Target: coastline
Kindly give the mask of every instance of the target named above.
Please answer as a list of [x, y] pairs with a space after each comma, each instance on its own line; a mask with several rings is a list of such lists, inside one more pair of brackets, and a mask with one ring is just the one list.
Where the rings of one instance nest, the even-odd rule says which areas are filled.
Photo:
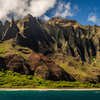
[[68, 91], [66, 90], [71, 91], [88, 91], [91, 90], [89, 91], [94, 90], [100, 90], [100, 88], [77, 88], [73, 89], [75, 88], [70, 88], [66, 89], [65, 87], [65, 89], [61, 88], [63, 89], [57, 88], [59, 89], [55, 88], [50, 88], [52, 89], [48, 88], [0, 88], [0, 91], [4, 90], [5, 91], [25, 91], [29, 90], [36, 91], [49, 91], [49, 90], [53, 91], [51, 90], [56, 91], [61, 91], [65, 90]]

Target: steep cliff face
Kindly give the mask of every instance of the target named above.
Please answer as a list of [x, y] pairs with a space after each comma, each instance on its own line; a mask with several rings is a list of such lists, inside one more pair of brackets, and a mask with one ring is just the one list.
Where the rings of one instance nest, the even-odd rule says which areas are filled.
[[[67, 55], [77, 57], [81, 60], [85, 61], [89, 63], [91, 63], [91, 60], [95, 58], [97, 54], [97, 50], [98, 38], [98, 30], [96, 34], [95, 32], [93, 31], [97, 28], [95, 27], [100, 28], [96, 26], [89, 27], [91, 28], [89, 29], [91, 32], [92, 33], [88, 33], [88, 26], [83, 26], [81, 25], [77, 22], [72, 20], [72, 21], [70, 20], [58, 18], [54, 18], [49, 21], [49, 22], [43, 24], [47, 24], [50, 27], [48, 24], [48, 23], [53, 26], [50, 28], [48, 28], [51, 32], [56, 40], [58, 40], [61, 44], [61, 51]], [[46, 25], [44, 25], [43, 27], [44, 29]], [[56, 47], [59, 48], [59, 47], [60, 46]]]
[[10, 25], [10, 23], [7, 19], [4, 24], [4, 27], [5, 25], [7, 29]]
[[29, 47], [30, 47], [30, 43], [27, 38], [22, 35], [18, 32], [16, 35], [15, 40], [16, 43], [20, 45], [26, 47], [24, 46]]
[[[12, 20], [10, 24], [10, 27], [9, 25], [5, 23], [6, 26], [9, 26], [5, 32], [2, 38], [2, 40], [8, 40], [12, 38], [15, 38], [17, 33], [18, 31], [19, 33], [19, 30], [13, 19]], [[8, 22], [7, 21], [7, 23], [8, 23]]]
[[6, 40], [17, 37], [16, 38], [16, 43], [20, 44], [20, 45], [29, 47], [30, 48], [36, 52], [44, 54], [49, 54], [50, 52], [54, 52], [59, 50], [66, 55], [76, 57], [78, 57], [80, 60], [88, 62], [90, 64], [94, 61], [99, 62], [100, 60], [100, 45], [99, 47], [100, 38], [99, 34], [100, 27], [95, 25], [94, 26], [86, 25], [88, 26], [83, 26], [76, 21], [74, 20], [63, 19], [58, 17], [54, 17], [49, 21], [45, 21], [45, 22], [39, 19], [39, 18], [37, 19], [31, 15], [29, 14], [23, 18], [19, 19], [13, 20], [12, 20], [10, 24], [7, 20], [3, 26], [1, 21], [0, 28], [0, 39]]
[[6, 32], [6, 27], [3, 25], [1, 21], [0, 22], [0, 41], [2, 39], [2, 35], [3, 37], [5, 30]]
[[36, 20], [36, 18], [32, 16], [29, 14], [26, 16], [21, 20], [16, 20], [17, 26], [18, 26], [20, 30], [20, 34], [25, 37], [27, 37], [25, 38], [29, 41], [30, 45], [27, 45], [35, 51], [35, 52], [39, 52], [43, 53], [47, 50], [49, 50], [53, 51], [53, 49], [55, 49], [57, 44], [59, 43], [60, 46], [60, 44], [50, 33], [48, 34], [46, 30], [42, 28], [40, 24], [39, 25], [39, 20]]
[[38, 52], [42, 52], [40, 53], [45, 54], [47, 51], [54, 52], [58, 50], [59, 50], [63, 53], [69, 56], [78, 57], [80, 60], [88, 62], [90, 65], [95, 59], [98, 63], [100, 60], [99, 55], [99, 42], [100, 38], [99, 35], [99, 31], [100, 27], [95, 25], [94, 26], [86, 25], [88, 26], [83, 26], [76, 21], [74, 20], [63, 19], [58, 17], [54, 17], [49, 21], [47, 21], [45, 22], [39, 19], [36, 20], [36, 18], [31, 16], [29, 13], [27, 16], [26, 16], [21, 20], [16, 21], [18, 27], [19, 27], [21, 35], [26, 37], [26, 38], [29, 42], [30, 45], [27, 45], [35, 51]]
[[33, 74], [31, 70], [30, 71], [30, 67], [26, 60], [21, 56], [16, 54], [9, 54], [7, 55], [3, 58], [1, 59], [4, 59], [6, 67], [6, 70], [8, 70], [16, 72], [23, 74], [28, 74], [26, 75], [31, 74]]
[[69, 56], [78, 57], [80, 60], [85, 61], [91, 64], [94, 58], [98, 63], [99, 61], [99, 31], [100, 27], [96, 26], [97, 25], [92, 26], [86, 25], [88, 26], [83, 26], [77, 22], [73, 20], [63, 19], [58, 17], [54, 17], [49, 21], [47, 22], [39, 21], [40, 26], [41, 24], [42, 29], [45, 29], [46, 33], [52, 36], [54, 40], [58, 41], [59, 42], [59, 46], [58, 43], [55, 47], [57, 48], [53, 50], [57, 51], [59, 49], [65, 54]]

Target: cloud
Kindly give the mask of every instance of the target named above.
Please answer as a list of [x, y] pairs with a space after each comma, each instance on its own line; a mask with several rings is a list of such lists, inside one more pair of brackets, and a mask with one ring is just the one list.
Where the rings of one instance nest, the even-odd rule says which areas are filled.
[[97, 6], [96, 8], [95, 6], [94, 11], [98, 10]]
[[[71, 17], [75, 16], [77, 12], [81, 11], [81, 8], [80, 10], [77, 4], [73, 5], [73, 8], [71, 8], [71, 2], [66, 3], [62, 2], [58, 2], [57, 5], [56, 9], [52, 11], [52, 17], [57, 17], [66, 18], [67, 16]], [[44, 14], [41, 18], [44, 20], [48, 21], [50, 18], [51, 17], [49, 17], [45, 15]]]
[[47, 21], [51, 20], [49, 19], [51, 18], [45, 15], [43, 15], [42, 19], [46, 20]]
[[73, 9], [77, 11], [81, 11], [81, 10], [76, 3], [74, 6], [73, 4]]
[[97, 23], [99, 19], [97, 14], [95, 13], [90, 13], [88, 17], [88, 21], [93, 21], [91, 22]]
[[59, 17], [66, 18], [67, 16], [71, 17], [75, 16], [76, 12], [80, 11], [80, 9], [79, 9], [77, 4], [74, 5], [72, 9], [71, 7], [71, 3], [69, 2], [65, 4], [66, 3], [59, 2], [59, 3], [54, 15], [52, 16], [58, 16]]
[[24, 16], [28, 14], [29, 13], [33, 15], [35, 17], [39, 17], [43, 15], [47, 11], [52, 8], [53, 8], [56, 3], [56, 0], [0, 0], [0, 20], [5, 21], [6, 19], [10, 20], [12, 16], [15, 18], [23, 17]]

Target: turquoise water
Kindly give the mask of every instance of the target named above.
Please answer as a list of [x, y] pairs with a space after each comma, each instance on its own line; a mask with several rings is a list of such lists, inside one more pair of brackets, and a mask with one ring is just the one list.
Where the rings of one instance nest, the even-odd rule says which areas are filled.
[[96, 90], [94, 91], [0, 91], [0, 100], [100, 100], [100, 91]]

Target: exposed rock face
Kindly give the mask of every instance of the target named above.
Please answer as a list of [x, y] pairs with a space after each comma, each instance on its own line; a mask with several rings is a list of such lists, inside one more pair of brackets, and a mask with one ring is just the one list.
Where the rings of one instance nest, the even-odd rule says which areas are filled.
[[0, 25], [2, 25], [2, 21], [0, 21]]
[[53, 79], [53, 77], [50, 72], [50, 71], [43, 61], [41, 60], [40, 55], [39, 55], [35, 53], [31, 53], [33, 54], [29, 57], [28, 62], [31, 67], [30, 67], [33, 72], [34, 70], [34, 76], [43, 78], [44, 79]]
[[33, 52], [31, 56], [30, 56], [28, 61], [30, 66], [31, 66], [31, 70], [34, 71], [34, 76], [36, 74], [37, 75], [38, 73], [38, 77], [40, 75], [41, 76], [45, 74], [46, 75], [48, 76], [44, 76], [48, 79], [57, 80], [55, 81], [59, 80], [57, 81], [62, 80], [71, 81], [75, 81], [75, 79], [71, 76], [58, 65], [56, 65], [53, 61], [48, 58], [49, 57], [39, 55], [34, 52]]
[[0, 68], [6, 70], [6, 66], [4, 58], [0, 57]]
[[46, 22], [43, 21], [38, 19], [36, 21], [36, 18], [29, 14], [28, 15], [23, 18], [24, 19], [16, 20], [17, 25], [20, 29], [20, 31], [21, 35], [26, 37], [29, 42], [30, 45], [27, 45], [36, 52], [41, 52], [39, 53], [45, 54], [45, 52], [49, 51], [54, 52], [58, 50], [59, 50], [63, 53], [69, 56], [78, 57], [80, 60], [88, 62], [90, 65], [93, 61], [94, 58], [98, 62], [100, 61], [99, 52], [99, 31], [100, 27], [96, 26], [97, 25], [92, 26], [86, 25], [88, 26], [83, 26], [74, 20], [63, 19], [58, 17], [52, 17], [50, 21]]
[[23, 57], [16, 54], [10, 54], [6, 56], [5, 56], [4, 60], [6, 65], [6, 70], [9, 70], [23, 74], [32, 74], [32, 72], [31, 72], [29, 64], [27, 62]]
[[28, 40], [26, 40], [28, 39], [24, 37], [19, 33], [17, 33], [15, 39], [16, 43], [21, 45], [22, 46], [28, 46], [28, 48], [30, 44]]
[[39, 31], [42, 31], [38, 28], [38, 24], [35, 17], [34, 17], [29, 14], [28, 15], [24, 17], [21, 21], [21, 22], [18, 23], [18, 27], [20, 28], [20, 33], [25, 37], [26, 37], [30, 44], [29, 46], [31, 47], [36, 51], [39, 49], [37, 37], [37, 27]]
[[29, 58], [28, 63], [23, 57], [16, 54], [9, 54], [4, 57], [5, 58], [0, 57], [0, 68], [5, 69], [3, 70], [8, 70], [16, 72], [23, 74], [32, 75], [43, 78], [44, 79], [50, 79], [56, 81], [62, 80], [71, 81], [75, 81], [75, 79], [71, 76], [59, 66], [57, 65], [51, 60], [47, 57], [43, 56], [40, 55], [34, 52], [33, 52]]
[[97, 67], [98, 66], [94, 67], [92, 66], [86, 62], [84, 62], [80, 60], [78, 59], [80, 58], [69, 56], [65, 56], [67, 55], [60, 53], [62, 52], [57, 52], [53, 54], [48, 54], [47, 56], [55, 62], [56, 62], [56, 64], [60, 65], [60, 67], [64, 68], [64, 70], [70, 74], [72, 77], [73, 75], [73, 78], [77, 81], [81, 81], [82, 82], [86, 81], [87, 82], [96, 83], [100, 81], [100, 78], [97, 76], [100, 76], [100, 71], [99, 66]]
[[[57, 40], [61, 45], [54, 46], [56, 47], [55, 51], [59, 49], [61, 49], [61, 51], [65, 54], [69, 56], [78, 57], [80, 60], [88, 62], [90, 65], [93, 61], [93, 59], [95, 59], [97, 63], [98, 62], [100, 61], [99, 52], [99, 41], [100, 43], [99, 39], [100, 39], [99, 33], [100, 27], [95, 25], [93, 26], [83, 26], [77, 22], [73, 20], [64, 19], [57, 17], [53, 17], [50, 21], [46, 22], [41, 21], [40, 24], [43, 29], [45, 29], [46, 32], [52, 36], [53, 36], [53, 38]], [[53, 46], [52, 47], [53, 49]]]
[[4, 24], [5, 27], [6, 25], [7, 29], [10, 25], [10, 23], [7, 19]]
[[12, 39], [10, 38], [15, 38], [17, 33], [18, 31], [19, 33], [19, 30], [13, 19], [12, 20], [10, 24], [10, 27], [6, 30], [4, 35], [2, 39], [5, 40]]
[[[66, 55], [76, 57], [78, 57], [80, 60], [88, 62], [90, 64], [92, 64], [94, 58], [98, 63], [100, 60], [99, 52], [100, 50], [100, 44], [99, 46], [100, 38], [99, 33], [100, 27], [95, 25], [94, 26], [86, 25], [88, 26], [83, 26], [74, 20], [63, 19], [58, 17], [55, 17], [51, 18], [51, 20], [45, 22], [32, 16], [32, 15], [29, 14], [23, 18], [19, 19], [13, 20], [11, 21], [10, 26], [8, 21], [7, 20], [3, 26], [1, 21], [0, 28], [0, 39], [6, 40], [17, 37], [15, 39], [17, 43], [23, 46], [27, 46], [29, 47], [36, 52], [39, 52], [43, 54], [48, 51], [53, 52], [60, 50], [60, 51]], [[5, 29], [8, 27], [9, 27], [7, 30]]]
[[1, 20], [0, 23], [0, 40], [1, 40], [3, 35], [4, 35], [5, 30], [6, 32], [6, 27], [3, 25], [2, 24]]
[[38, 52], [42, 52], [43, 53], [47, 50], [52, 50], [53, 52], [53, 47], [52, 49], [53, 45], [55, 47], [57, 44], [58, 43], [57, 40], [56, 40], [49, 34], [44, 30], [46, 29], [43, 29], [39, 23], [36, 19], [36, 18], [29, 14], [22, 19], [23, 20], [19, 20], [17, 21], [16, 19], [16, 23], [18, 23], [17, 26], [19, 27], [20, 31], [21, 34], [26, 37], [30, 44], [31, 45], [27, 45], [31, 47], [29, 48], [31, 48], [35, 51]]

